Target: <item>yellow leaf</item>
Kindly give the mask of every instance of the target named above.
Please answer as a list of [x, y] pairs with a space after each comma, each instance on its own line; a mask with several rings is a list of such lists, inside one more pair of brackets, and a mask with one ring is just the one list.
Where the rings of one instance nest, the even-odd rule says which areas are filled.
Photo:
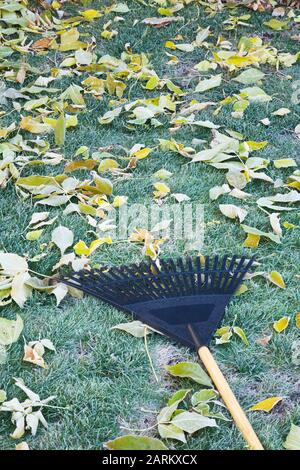
[[29, 241], [34, 241], [39, 239], [43, 232], [43, 229], [41, 229], [39, 230], [29, 231], [26, 235], [26, 239]]
[[64, 144], [65, 138], [66, 126], [66, 122], [65, 118], [64, 113], [61, 113], [58, 119], [57, 119], [54, 131], [55, 133], [55, 141], [56, 145], [61, 146]]
[[280, 333], [286, 329], [289, 323], [290, 319], [289, 317], [285, 316], [278, 320], [279, 321], [274, 322], [273, 327], [276, 332]]
[[300, 330], [300, 313], [299, 311], [296, 315], [296, 324], [297, 328], [299, 328]]
[[114, 199], [113, 204], [112, 204], [114, 208], [118, 208], [125, 204], [127, 200], [127, 197], [125, 196], [116, 196]]
[[167, 48], [175, 50], [176, 48], [176, 46], [174, 42], [172, 41], [166, 41], [165, 44], [165, 48]]
[[151, 153], [152, 149], [146, 147], [139, 150], [138, 150], [132, 154], [132, 155], [138, 159], [142, 159], [145, 158]]
[[247, 288], [246, 284], [241, 284], [237, 290], [235, 291], [234, 295], [238, 296], [241, 295], [247, 291], [248, 291], [248, 286]]
[[96, 161], [92, 159], [87, 159], [89, 160], [85, 160], [73, 161], [65, 165], [64, 172], [66, 173], [74, 171], [78, 169], [85, 169], [92, 170], [97, 164], [97, 162]]
[[98, 11], [93, 9], [89, 9], [89, 10], [82, 11], [81, 14], [87, 21], [92, 21], [97, 18], [99, 18], [103, 15]]
[[285, 283], [280, 273], [276, 271], [272, 271], [267, 275], [267, 279], [274, 284], [279, 287], [283, 289], [287, 288], [286, 287]]
[[119, 166], [118, 162], [115, 160], [110, 158], [106, 158], [102, 160], [101, 161], [98, 167], [98, 172], [104, 172], [111, 169], [118, 168]]
[[252, 406], [248, 411], [261, 411], [270, 412], [276, 404], [282, 400], [282, 397], [270, 397]]
[[274, 164], [275, 168], [279, 169], [281, 168], [296, 167], [297, 165], [296, 161], [294, 159], [290, 158], [285, 158], [287, 159], [280, 159], [274, 160]]
[[80, 212], [86, 215], [88, 215], [95, 216], [97, 212], [95, 208], [87, 204], [86, 204], [79, 202], [78, 206], [80, 210]]
[[146, 84], [145, 88], [148, 90], [152, 90], [156, 88], [158, 86], [159, 82], [159, 78], [156, 76], [152, 76], [148, 81]]
[[83, 240], [81, 240], [75, 245], [74, 246], [74, 250], [77, 255], [89, 255], [89, 249]]
[[50, 132], [52, 127], [47, 124], [38, 122], [37, 120], [30, 116], [25, 116], [27, 117], [23, 117], [20, 123], [20, 128], [24, 130], [35, 134], [46, 133]]
[[259, 245], [260, 239], [260, 237], [261, 236], [249, 233], [248, 232], [247, 237], [244, 243], [244, 247], [251, 248], [255, 248]]
[[91, 174], [93, 177], [93, 179], [98, 190], [103, 194], [107, 195], [111, 195], [113, 191], [113, 186], [110, 180], [109, 179], [100, 177], [95, 171], [92, 171]]
[[158, 182], [154, 184], [155, 189], [160, 192], [163, 193], [168, 193], [170, 192], [170, 188], [165, 184], [160, 182]]
[[97, 239], [91, 242], [89, 249], [89, 254], [92, 254], [97, 248], [103, 244], [111, 244], [113, 243], [111, 237], [104, 237], [106, 238]]
[[79, 31], [75, 28], [73, 28], [61, 34], [61, 43], [59, 47], [59, 51], [65, 52], [73, 50], [77, 50], [81, 48], [85, 48], [86, 44], [80, 41], [79, 40]]

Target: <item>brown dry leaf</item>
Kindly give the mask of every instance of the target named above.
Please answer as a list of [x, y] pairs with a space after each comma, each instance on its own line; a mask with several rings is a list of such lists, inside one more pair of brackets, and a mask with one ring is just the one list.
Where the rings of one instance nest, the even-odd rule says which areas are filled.
[[272, 338], [272, 335], [267, 335], [269, 336], [264, 336], [262, 337], [257, 339], [256, 342], [258, 344], [262, 346], [267, 346]]
[[37, 50], [43, 50], [48, 49], [53, 41], [53, 38], [49, 37], [44, 37], [34, 42], [31, 46], [32, 49]]
[[19, 450], [23, 451], [26, 450], [30, 450], [28, 444], [24, 441], [20, 443], [15, 446], [15, 450]]
[[24, 352], [23, 361], [32, 363], [33, 364], [43, 368], [47, 368], [47, 366], [42, 356], [39, 355], [38, 351], [34, 348], [28, 345], [25, 345], [24, 348]]

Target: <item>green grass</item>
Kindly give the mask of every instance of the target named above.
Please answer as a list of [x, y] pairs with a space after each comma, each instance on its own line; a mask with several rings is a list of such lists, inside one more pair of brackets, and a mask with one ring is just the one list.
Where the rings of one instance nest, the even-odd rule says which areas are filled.
[[[157, 335], [149, 336], [149, 349], [160, 380], [156, 384], [145, 351], [143, 341], [110, 329], [114, 325], [129, 319], [124, 314], [92, 298], [74, 299], [69, 297], [57, 308], [53, 297], [34, 292], [22, 312], [14, 303], [2, 309], [1, 315], [10, 319], [20, 312], [25, 322], [24, 335], [27, 341], [48, 337], [54, 342], [58, 353], [47, 353], [45, 358], [50, 368], [43, 370], [22, 362], [23, 344], [21, 339], [10, 348], [7, 363], [0, 368], [0, 387], [6, 390], [9, 398], [24, 396], [13, 384], [13, 377], [22, 377], [26, 384], [43, 398], [53, 394], [58, 397], [54, 403], [66, 409], [46, 409], [45, 415], [49, 423], [49, 430], [40, 429], [34, 438], [27, 434], [25, 438], [31, 449], [101, 449], [103, 443], [127, 431], [123, 428], [143, 429], [153, 425], [153, 413], [146, 413], [143, 409], [159, 411], [175, 389], [193, 386], [188, 380], [174, 380], [166, 374], [162, 365], [182, 360], [196, 360], [192, 353]], [[244, 329], [251, 344], [247, 348], [236, 338], [229, 344], [216, 347], [212, 344], [212, 350], [244, 408], [270, 396], [284, 396], [284, 401], [269, 414], [253, 413], [248, 416], [266, 448], [280, 450], [292, 422], [300, 425], [299, 371], [291, 361], [292, 342], [300, 338], [295, 325], [295, 314], [299, 310], [300, 296], [299, 286], [300, 244], [299, 230], [286, 230], [281, 245], [263, 241], [255, 252], [264, 271], [279, 270], [286, 282], [288, 289], [282, 290], [270, 285], [260, 278], [248, 282], [248, 291], [231, 303], [224, 319], [224, 325], [236, 324]], [[140, 162], [132, 178], [115, 183], [115, 194], [127, 195], [130, 203], [139, 202], [149, 204], [152, 200], [152, 174], [163, 167], [174, 173], [168, 181], [172, 191], [187, 194], [193, 201], [205, 204], [205, 222], [217, 220], [219, 224], [208, 224], [205, 231], [205, 253], [242, 253], [245, 235], [238, 224], [220, 215], [218, 203], [238, 203], [223, 195], [217, 202], [209, 202], [208, 192], [211, 187], [224, 182], [224, 173], [204, 164], [187, 165], [184, 158], [173, 153], [156, 150], [150, 157]], [[125, 16], [126, 22], [116, 24], [119, 34], [111, 42], [98, 39], [102, 26], [112, 15], [105, 16], [90, 24], [81, 25], [79, 29], [97, 38], [96, 54], [109, 54], [119, 57], [128, 41], [135, 52], [147, 52], [159, 77], [171, 78], [179, 86], [186, 86], [191, 67], [210, 54], [206, 49], [199, 48], [191, 54], [176, 53], [181, 60], [178, 66], [168, 66], [164, 43], [178, 34], [178, 26], [185, 42], [193, 41], [198, 27], [211, 25], [215, 41], [229, 12], [210, 17], [193, 4], [183, 10], [184, 22], [155, 30], [139, 23], [132, 27], [134, 20], [157, 15], [156, 9], [128, 1], [131, 11]], [[244, 134], [246, 140], [269, 140], [269, 145], [255, 154], [272, 159], [287, 156], [299, 159], [300, 142], [291, 131], [299, 124], [298, 106], [291, 103], [291, 83], [300, 78], [300, 63], [277, 73], [273, 68], [261, 67], [267, 76], [263, 83], [263, 89], [274, 97], [270, 104], [250, 105], [243, 120], [233, 120], [228, 109], [224, 108], [217, 117], [212, 115], [212, 108], [202, 112], [200, 119], [208, 119]], [[129, 148], [138, 142], [155, 147], [158, 138], [169, 138], [168, 125], [158, 128], [143, 126], [130, 131], [124, 127], [124, 118], [118, 119], [108, 126], [100, 126], [96, 120], [107, 110], [107, 100], [96, 102], [89, 97], [86, 112], [79, 115], [79, 127], [68, 131], [64, 154], [71, 159], [79, 145], [88, 145], [93, 150], [113, 144], [116, 156], [122, 146]], [[35, 208], [30, 199], [23, 201], [16, 194], [14, 185], [10, 183], [1, 193], [0, 206], [1, 233], [0, 248], [10, 252], [37, 254], [38, 244], [24, 240], [24, 231]], [[187, 445], [168, 441], [168, 446], [180, 449], [242, 449], [246, 446], [233, 424], [220, 422], [219, 429], [204, 430], [188, 438]], [[283, 32], [266, 31], [263, 23], [270, 16], [256, 13], [251, 16], [252, 29], [240, 27], [236, 32], [222, 32], [233, 43], [244, 35], [265, 35], [274, 47], [285, 52], [298, 52], [298, 44], [290, 39], [291, 31]], [[119, 243], [108, 247], [104, 246], [93, 255], [93, 263], [118, 264], [142, 260], [141, 249], [133, 244]], [[51, 214], [60, 216], [57, 221], [74, 230], [76, 239], [93, 240], [89, 226], [76, 215], [64, 217], [61, 209], [52, 209]], [[272, 332], [272, 322], [284, 315], [291, 316], [291, 325], [283, 334], [274, 336], [267, 347], [257, 345], [257, 339]], [[196, 98], [216, 101], [242, 88], [224, 72], [225, 85]], [[0, 413], [0, 449], [11, 449], [15, 445], [9, 435], [13, 430], [8, 414]], [[211, 138], [206, 129], [185, 127], [174, 134], [177, 141], [190, 145], [193, 138]], [[251, 203], [247, 203], [249, 214], [245, 223], [263, 229], [268, 228], [268, 218]], [[45, 274], [50, 274], [53, 264], [58, 261], [58, 253], [54, 248], [45, 259], [30, 267]], [[260, 120], [284, 105], [293, 111], [285, 117], [272, 119], [272, 126], [266, 127], [259, 124]], [[257, 197], [273, 193], [272, 187], [264, 183], [252, 182], [245, 189]], [[63, 167], [31, 168], [22, 174], [58, 174]], [[145, 92], [139, 83], [131, 88], [131, 99], [159, 94]], [[300, 224], [299, 211], [282, 214], [282, 220]], [[276, 171], [270, 166], [268, 173], [271, 177], [286, 179], [291, 169]], [[48, 66], [48, 57], [28, 57], [33, 66]], [[183, 252], [181, 246], [165, 245], [162, 253], [175, 255]], [[70, 82], [80, 83], [83, 76], [58, 81], [58, 87], [64, 90]], [[49, 242], [52, 227], [43, 233], [40, 242]], [[197, 78], [191, 80], [186, 91], [191, 92], [197, 83]], [[93, 2], [88, 6], [97, 8], [98, 2]], [[285, 80], [286, 75], [291, 75], [293, 80]]]

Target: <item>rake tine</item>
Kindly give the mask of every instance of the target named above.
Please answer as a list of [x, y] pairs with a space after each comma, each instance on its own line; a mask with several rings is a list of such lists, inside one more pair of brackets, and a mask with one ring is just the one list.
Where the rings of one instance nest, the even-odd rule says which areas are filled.
[[228, 280], [230, 283], [230, 277], [236, 261], [237, 256], [235, 254], [231, 260], [230, 264], [228, 267], [224, 276], [223, 283], [223, 291], [225, 292], [227, 288]]
[[181, 270], [182, 279], [184, 286], [186, 295], [190, 294], [189, 293], [189, 289], [186, 277], [185, 267], [184, 266], [182, 258], [180, 257], [178, 260], [178, 265]]
[[255, 260], [255, 256], [251, 257], [243, 268], [244, 261], [245, 262], [247, 257], [243, 256], [240, 261], [239, 265], [236, 269], [235, 275], [233, 276], [230, 287], [232, 292], [234, 292], [242, 281], [245, 275], [249, 270], [253, 264]]
[[206, 256], [205, 259], [205, 273], [204, 288], [207, 289], [208, 289], [209, 273], [210, 261], [209, 256]]
[[219, 259], [217, 254], [214, 258], [213, 269], [211, 277], [211, 287], [212, 291], [214, 288], [217, 274], [217, 270]]
[[164, 260], [162, 260], [160, 261], [162, 268], [163, 266], [164, 272], [166, 274], [163, 274], [165, 282], [166, 280], [167, 282], [166, 286], [170, 295], [175, 295], [176, 288], [171, 275], [170, 272], [169, 268], [167, 264]]
[[198, 292], [199, 294], [201, 290], [202, 280], [202, 273], [201, 260], [199, 255], [196, 259], [197, 278], [197, 286]]

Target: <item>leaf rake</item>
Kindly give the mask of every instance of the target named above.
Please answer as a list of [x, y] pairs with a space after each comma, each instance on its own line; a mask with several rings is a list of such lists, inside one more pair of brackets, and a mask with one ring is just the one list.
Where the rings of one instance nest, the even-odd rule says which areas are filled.
[[215, 256], [211, 258], [207, 256], [160, 260], [158, 264], [154, 262], [128, 265], [117, 267], [104, 267], [100, 269], [88, 270], [83, 270], [62, 278], [62, 282], [81, 290], [132, 314], [144, 323], [175, 340], [187, 346], [197, 349], [199, 357], [205, 366], [237, 426], [252, 450], [264, 450], [251, 425], [209, 350], [207, 346], [213, 334], [221, 322], [227, 305], [254, 261], [254, 258], [248, 259], [244, 256], [239, 259], [235, 254], [232, 258]]

